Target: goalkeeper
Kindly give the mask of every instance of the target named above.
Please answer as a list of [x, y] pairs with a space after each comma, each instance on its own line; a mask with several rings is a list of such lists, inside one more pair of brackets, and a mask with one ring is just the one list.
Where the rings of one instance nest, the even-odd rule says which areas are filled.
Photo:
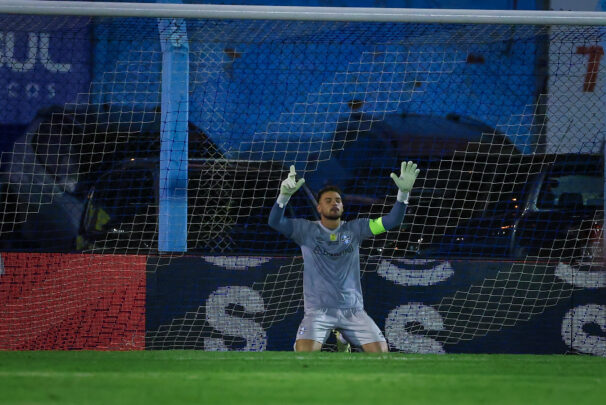
[[289, 176], [281, 183], [280, 194], [270, 213], [269, 225], [294, 241], [301, 247], [304, 263], [304, 317], [296, 334], [295, 351], [319, 351], [333, 329], [340, 331], [344, 338], [353, 345], [360, 346], [366, 352], [388, 352], [388, 347], [382, 332], [364, 310], [360, 276], [359, 245], [363, 240], [399, 226], [405, 215], [409, 194], [418, 175], [417, 165], [411, 162], [402, 162], [400, 175], [390, 174], [398, 188], [397, 201], [387, 216], [375, 219], [359, 219], [348, 222], [342, 221], [343, 204], [340, 190], [334, 186], [324, 187], [317, 195], [317, 209], [321, 219], [314, 222], [302, 219], [290, 219], [284, 217], [285, 207], [291, 196], [304, 184], [304, 179], [296, 180], [295, 168], [291, 165]]

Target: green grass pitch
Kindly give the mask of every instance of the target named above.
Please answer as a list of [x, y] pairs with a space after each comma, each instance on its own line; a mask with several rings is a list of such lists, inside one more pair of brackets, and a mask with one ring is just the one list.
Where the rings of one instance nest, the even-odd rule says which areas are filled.
[[348, 405], [363, 404], [393, 405], [406, 404], [551, 404], [601, 404], [606, 396], [606, 358], [583, 356], [487, 355], [428, 355], [392, 353], [384, 355], [370, 355], [361, 353], [225, 352], [176, 351], [115, 352], [72, 351], [50, 351], [46, 352], [0, 352], [0, 404], [164, 404], [264, 404], [344, 404]]

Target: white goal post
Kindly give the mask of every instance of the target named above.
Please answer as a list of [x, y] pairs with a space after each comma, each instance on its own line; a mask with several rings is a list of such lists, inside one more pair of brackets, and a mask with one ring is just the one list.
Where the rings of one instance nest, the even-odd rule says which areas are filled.
[[606, 18], [602, 12], [572, 11], [489, 10], [451, 9], [431, 9], [332, 7], [274, 6], [262, 6], [197, 4], [106, 2], [27, 0], [1, 0], [0, 5], [0, 13], [13, 14], [115, 17], [176, 18], [197, 19], [244, 19], [310, 21], [373, 22], [434, 23], [515, 24], [550, 25], [606, 25]]

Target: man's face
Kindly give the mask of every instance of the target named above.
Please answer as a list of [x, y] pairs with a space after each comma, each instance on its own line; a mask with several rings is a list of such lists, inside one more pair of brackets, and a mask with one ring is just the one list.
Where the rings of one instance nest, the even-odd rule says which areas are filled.
[[337, 220], [342, 216], [343, 212], [343, 205], [341, 197], [338, 192], [332, 191], [327, 192], [323, 193], [318, 203], [317, 210], [321, 216], [331, 220]]

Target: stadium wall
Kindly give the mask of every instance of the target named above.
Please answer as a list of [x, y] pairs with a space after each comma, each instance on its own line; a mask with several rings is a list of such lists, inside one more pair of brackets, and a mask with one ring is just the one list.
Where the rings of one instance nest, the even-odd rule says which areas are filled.
[[[300, 258], [228, 256], [175, 257], [164, 265], [159, 257], [130, 256], [3, 253], [0, 277], [0, 303], [4, 312], [0, 320], [0, 350], [52, 350], [75, 349], [113, 350], [172, 349], [234, 350], [290, 350], [302, 315], [302, 262]], [[473, 261], [371, 260], [364, 264], [363, 284], [366, 309], [385, 333], [392, 350], [428, 353], [522, 353], [545, 354], [582, 353], [606, 355], [606, 278], [604, 272], [589, 272], [561, 264]], [[542, 276], [540, 281], [527, 277], [534, 271]], [[463, 300], [473, 294], [487, 299]], [[536, 281], [538, 288], [526, 288]]]
[[[366, 45], [363, 41], [337, 47], [329, 43], [314, 43], [312, 38], [302, 37], [290, 44], [282, 44], [278, 50], [273, 43], [240, 44], [235, 50], [234, 45], [215, 38], [208, 42], [195, 41], [190, 44], [191, 75], [190, 84], [191, 122], [206, 132], [225, 153], [234, 157], [255, 146], [246, 147], [253, 140], [277, 135], [271, 123], [281, 123], [277, 141], [292, 133], [317, 134], [311, 123], [297, 123], [296, 105], [304, 105], [319, 97], [329, 98], [343, 90], [333, 89], [339, 77], [367, 69], [377, 50], [375, 46]], [[519, 135], [519, 128], [532, 125], [532, 112], [536, 101], [530, 95], [540, 92], [535, 79], [536, 59], [541, 57], [534, 48], [534, 39], [512, 45], [506, 41], [488, 42], [473, 49], [419, 45], [418, 41], [409, 45], [387, 46], [383, 51], [396, 55], [406, 55], [410, 52], [417, 57], [427, 56], [415, 82], [402, 92], [394, 92], [390, 99], [373, 99], [372, 94], [381, 94], [383, 90], [370, 80], [367, 87], [359, 88], [359, 98], [365, 101], [358, 112], [368, 113], [401, 112], [439, 115], [456, 114], [475, 118], [505, 133], [527, 153], [525, 145], [533, 143], [527, 136]], [[160, 53], [157, 41], [121, 43], [124, 27], [137, 26], [137, 31], [150, 33], [142, 36], [150, 38], [157, 29], [155, 21], [133, 21], [127, 24], [123, 21], [102, 23], [95, 26], [95, 61], [90, 92], [95, 103], [123, 104], [147, 107], [160, 103]], [[388, 83], [390, 74], [396, 83], [411, 63], [394, 59], [384, 63], [383, 81]], [[321, 119], [325, 134], [332, 134], [340, 117], [350, 111], [337, 110], [324, 113]], [[189, 38], [213, 35], [187, 20]], [[435, 69], [445, 69], [453, 80], [444, 81], [429, 73]], [[245, 21], [217, 23], [216, 31], [221, 32], [226, 24], [241, 26], [244, 31], [249, 23]], [[272, 75], [267, 73], [281, 66], [290, 66], [289, 74]], [[146, 83], [146, 92], [127, 91], [137, 83]], [[511, 86], [534, 89], [530, 92], [511, 92]], [[469, 77], [485, 76], [481, 86]], [[511, 81], [511, 71], [520, 73], [516, 81]], [[501, 56], [485, 60], [487, 54]], [[333, 58], [325, 57], [334, 50]], [[271, 32], [272, 27], [269, 23], [266, 31]], [[386, 43], [390, 33], [379, 33], [386, 36]], [[436, 39], [426, 38], [428, 44]]]
[[[134, 105], [140, 107], [152, 108], [160, 103], [160, 74], [161, 56], [157, 22], [153, 20], [122, 19], [118, 22], [105, 20], [93, 22], [86, 18], [79, 18], [68, 26], [58, 26], [55, 30], [73, 32], [80, 46], [74, 47], [71, 37], [63, 43], [48, 31], [14, 32], [2, 31], [0, 41], [10, 54], [3, 55], [0, 89], [6, 94], [10, 103], [0, 114], [0, 125], [5, 135], [0, 141], [1, 151], [10, 151], [12, 143], [24, 131], [39, 109], [54, 105], [101, 103]], [[242, 141], [250, 141], [257, 133], [267, 131], [271, 122], [292, 122], [294, 104], [307, 102], [315, 94], [330, 93], [329, 85], [340, 75], [357, 66], [366, 64], [376, 49], [361, 42], [340, 48], [334, 58], [325, 58], [327, 44], [314, 44], [302, 37], [299, 42], [278, 51], [270, 44], [250, 45], [233, 49], [234, 45], [215, 40], [210, 42], [193, 41], [191, 47], [191, 104], [199, 107], [189, 115], [192, 122], [207, 132], [209, 136], [229, 154], [243, 152], [239, 146]], [[409, 100], [366, 100], [360, 112], [397, 111], [401, 112], [442, 114], [453, 113], [476, 118], [512, 136], [514, 142], [525, 146], [527, 139], [519, 137], [511, 120], [517, 117], [528, 118], [527, 110], [536, 100], [511, 96], [511, 81], [500, 74], [502, 68], [520, 72], [520, 81], [514, 85], [534, 88], [538, 85], [531, 78], [536, 67], [535, 57], [528, 57], [529, 47], [525, 45], [525, 54], [517, 52], [505, 40], [474, 49], [469, 60], [464, 49], [450, 73], [458, 78], [445, 87], [442, 82], [420, 77], [423, 86], [414, 88]], [[486, 8], [485, 3], [470, 0], [464, 2], [436, 1], [408, 1], [405, 7]], [[391, 1], [384, 2], [359, 0], [346, 2], [348, 6], [402, 7], [401, 2]], [[264, 77], [272, 66], [294, 66], [294, 72], [287, 77]], [[197, 28], [193, 22], [187, 22], [190, 38], [203, 38], [210, 33]], [[449, 53], [446, 60], [427, 60], [427, 65], [449, 63], [454, 49], [427, 49], [428, 54], [435, 51]], [[485, 75], [485, 86], [471, 85], [464, 79], [470, 75]], [[502, 47], [498, 60], [483, 60], [483, 51], [496, 55], [494, 47]], [[537, 9], [536, 1], [519, 1], [518, 9]], [[337, 1], [316, 1], [305, 5], [331, 6], [344, 5]], [[491, 8], [509, 9], [513, 6], [507, 1], [491, 2]], [[341, 111], [335, 111], [323, 118], [326, 123], [336, 122]], [[147, 40], [133, 41], [130, 35], [134, 27]], [[404, 53], [419, 51], [412, 44], [409, 50], [402, 46], [389, 51]], [[396, 62], [387, 68], [395, 78], [405, 68], [398, 70]], [[454, 102], [443, 94], [467, 94], [466, 101], [459, 96]], [[38, 25], [28, 17], [27, 24], [44, 26], [42, 16]], [[425, 101], [434, 99], [444, 100], [439, 106]], [[49, 61], [43, 64], [41, 54], [50, 55]], [[303, 2], [278, 2], [284, 5], [295, 5]], [[502, 94], [507, 94], [508, 103], [502, 104]], [[241, 1], [234, 4], [254, 4], [259, 2]], [[304, 69], [304, 64], [313, 65], [315, 69]], [[521, 122], [516, 125], [530, 125], [530, 122]], [[244, 27], [247, 22], [236, 22]], [[145, 89], [137, 91], [144, 83]]]

